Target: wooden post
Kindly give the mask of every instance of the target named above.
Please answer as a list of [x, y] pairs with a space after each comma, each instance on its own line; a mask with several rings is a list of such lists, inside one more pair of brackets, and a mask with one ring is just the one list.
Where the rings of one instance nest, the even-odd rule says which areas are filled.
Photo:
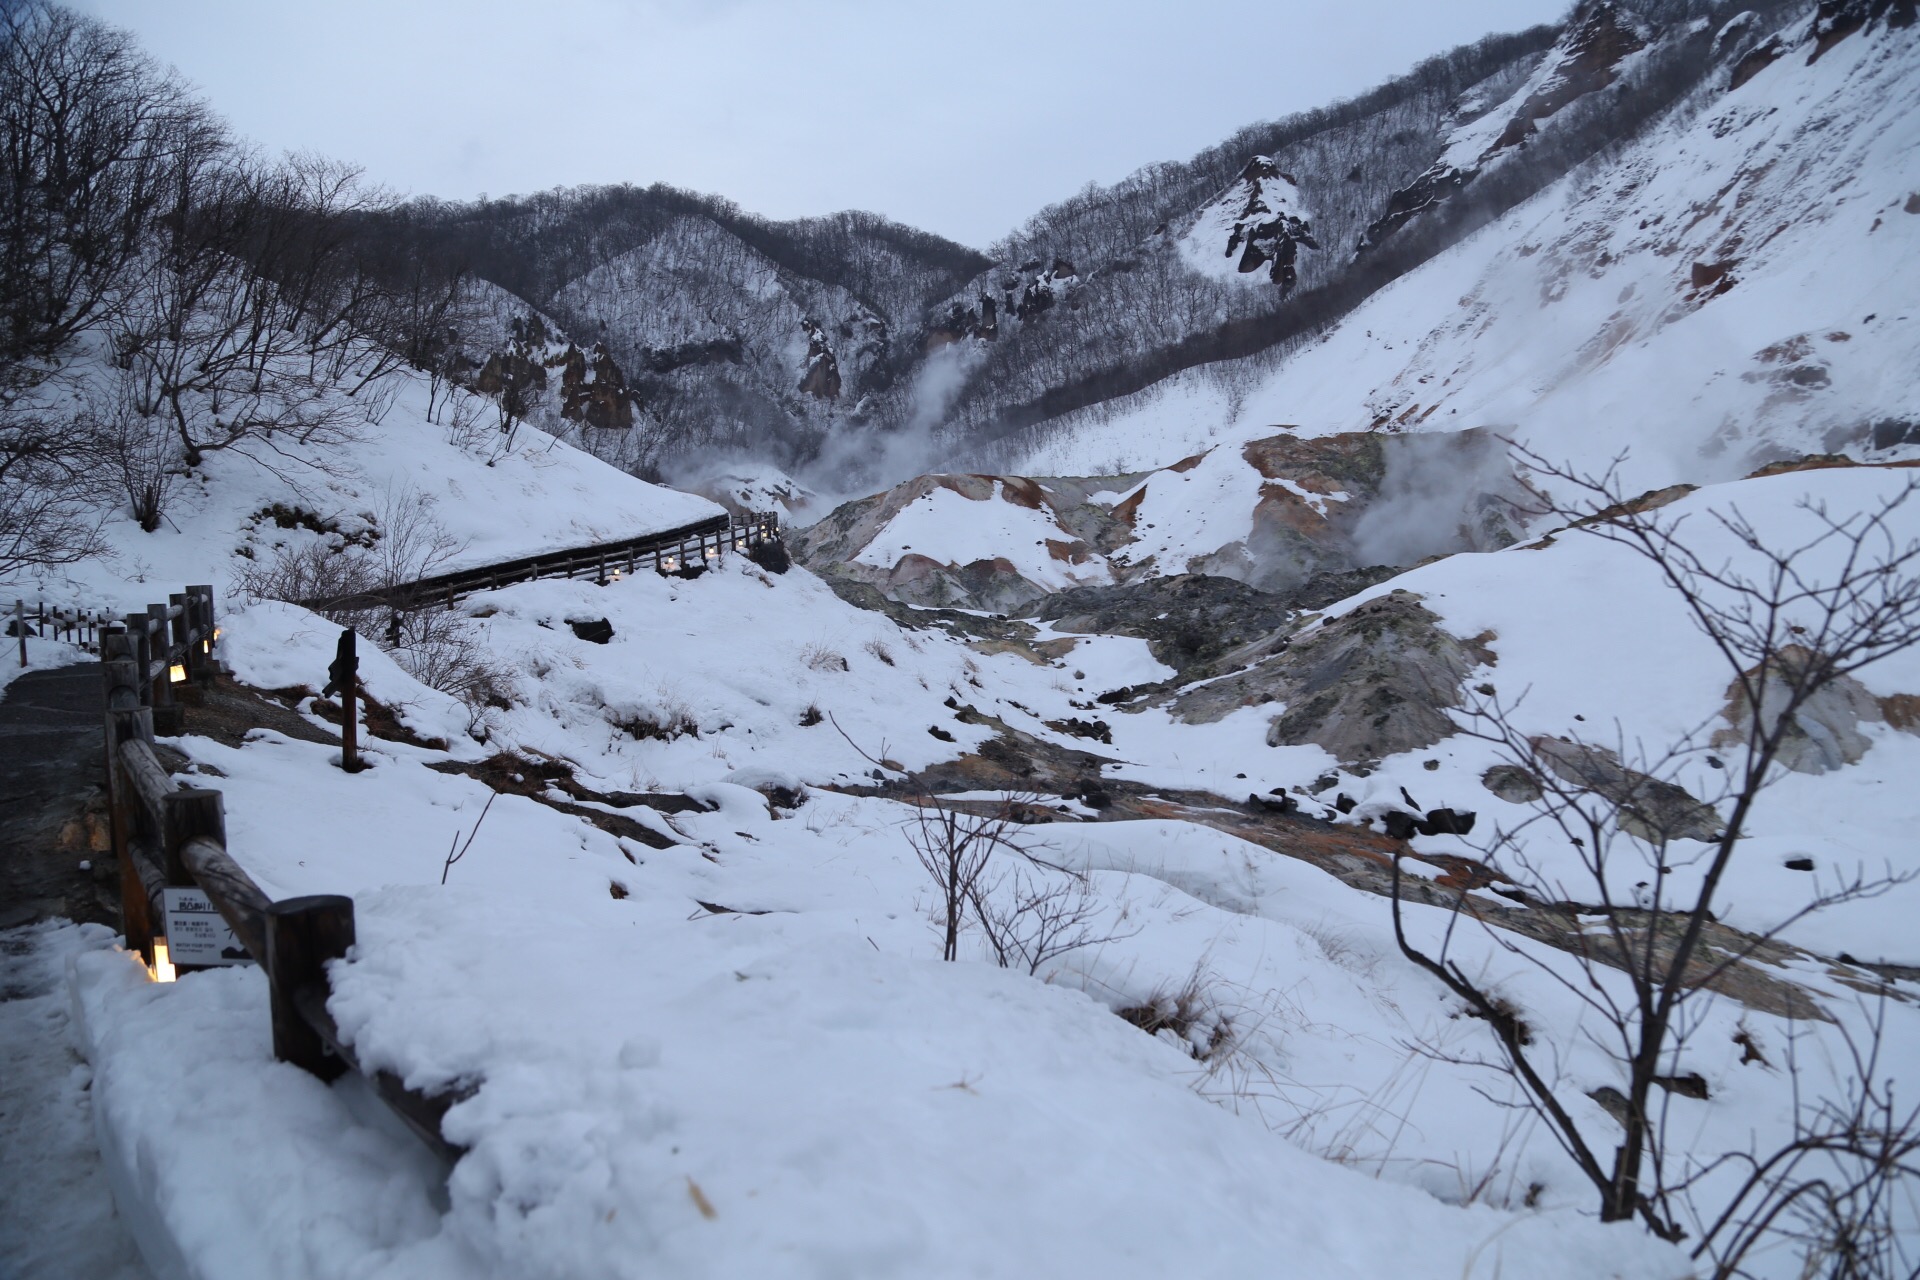
[[152, 739], [151, 714], [139, 705], [138, 676], [135, 664], [126, 656], [134, 647], [132, 637], [122, 632], [102, 636], [102, 667], [105, 689], [105, 770], [112, 848], [120, 872], [122, 931], [127, 949], [138, 952], [150, 967], [153, 962], [153, 926], [146, 887], [139, 874], [130, 847], [134, 824], [132, 793], [119, 764], [120, 744], [135, 737]]
[[150, 603], [147, 613], [150, 651], [156, 672], [152, 680], [152, 695], [150, 704], [155, 710], [154, 723], [156, 733], [166, 736], [176, 736], [184, 731], [184, 711], [177, 703], [171, 683], [171, 667], [173, 663], [173, 651], [168, 605]]
[[188, 841], [197, 838], [205, 838], [224, 845], [225, 835], [222, 793], [212, 789], [182, 788], [165, 795], [161, 816], [161, 844], [168, 884], [174, 886], [190, 886], [196, 883], [181, 857], [181, 851]]
[[26, 641], [26, 620], [23, 599], [16, 598], [15, 620], [18, 638], [20, 668], [25, 669], [28, 665], [28, 649]]
[[357, 657], [356, 634], [351, 628], [343, 630], [338, 640], [335, 661], [329, 666], [329, 680], [322, 692], [324, 696], [339, 693], [342, 709], [342, 769], [348, 773], [358, 772], [362, 767], [357, 748]]
[[211, 649], [215, 627], [212, 585], [188, 585], [187, 594], [190, 605], [190, 634], [193, 638], [189, 646], [189, 673], [195, 684], [211, 685], [217, 676], [217, 668]]
[[297, 1065], [324, 1081], [332, 1081], [348, 1069], [346, 1062], [329, 1052], [323, 1040], [301, 1013], [297, 1003], [303, 993], [326, 992], [328, 985], [325, 967], [329, 960], [344, 957], [356, 940], [352, 899], [338, 895], [318, 895], [285, 900], [268, 906], [266, 914], [266, 964], [269, 974], [274, 1054], [276, 1059]]

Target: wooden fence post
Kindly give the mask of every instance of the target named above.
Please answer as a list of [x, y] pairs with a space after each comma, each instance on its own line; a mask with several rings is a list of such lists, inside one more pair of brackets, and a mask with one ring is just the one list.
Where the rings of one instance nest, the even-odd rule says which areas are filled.
[[331, 1081], [347, 1071], [349, 1065], [329, 1052], [320, 1036], [301, 1014], [297, 1003], [303, 991], [316, 988], [323, 993], [327, 990], [326, 962], [345, 956], [356, 940], [352, 899], [338, 895], [317, 895], [275, 902], [266, 908], [266, 965], [269, 975], [274, 1054], [277, 1059], [301, 1067], [322, 1080]]
[[189, 645], [188, 666], [191, 678], [198, 685], [211, 685], [218, 674], [211, 648], [215, 624], [213, 602], [213, 590], [211, 585], [188, 585], [187, 596], [190, 606], [190, 634], [199, 636], [197, 640]]
[[171, 683], [171, 668], [173, 664], [172, 631], [167, 604], [150, 604], [147, 611], [150, 647], [154, 664], [158, 669], [152, 680], [152, 695], [150, 703], [155, 712], [154, 721], [156, 733], [166, 736], [176, 736], [184, 731], [184, 711], [177, 703]]
[[119, 764], [120, 744], [133, 739], [152, 740], [151, 713], [139, 705], [139, 678], [136, 664], [126, 656], [134, 647], [133, 638], [123, 632], [102, 636], [102, 667], [105, 689], [105, 769], [112, 845], [120, 876], [123, 935], [128, 948], [139, 953], [150, 967], [153, 962], [153, 924], [146, 887], [135, 865], [130, 847], [134, 827], [133, 796]]
[[26, 626], [26, 618], [23, 600], [16, 598], [15, 623], [18, 637], [19, 655], [20, 668], [24, 669], [29, 665]]
[[168, 884], [172, 886], [192, 886], [195, 882], [181, 857], [181, 850], [189, 840], [200, 836], [225, 846], [225, 835], [222, 793], [216, 790], [195, 788], [180, 788], [166, 795], [162, 814], [161, 847]]

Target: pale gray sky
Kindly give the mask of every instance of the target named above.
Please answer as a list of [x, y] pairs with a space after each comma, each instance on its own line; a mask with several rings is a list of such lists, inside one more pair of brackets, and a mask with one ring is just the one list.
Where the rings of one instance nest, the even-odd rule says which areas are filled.
[[271, 149], [312, 149], [363, 165], [372, 178], [406, 193], [468, 199], [584, 183], [662, 181], [727, 196], [749, 210], [781, 218], [863, 207], [982, 248], [1045, 203], [1157, 160], [1184, 158], [1244, 125], [1352, 95], [1456, 43], [1561, 17], [1568, 0], [1206, 0], [1195, 5], [1128, 0], [807, 0], [307, 0], [74, 0], [77, 7], [136, 32], [150, 52], [191, 78], [240, 133]]

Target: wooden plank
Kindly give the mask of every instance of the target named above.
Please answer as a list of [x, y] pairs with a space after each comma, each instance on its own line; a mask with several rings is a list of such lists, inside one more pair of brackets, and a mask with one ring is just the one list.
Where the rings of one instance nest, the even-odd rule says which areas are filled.
[[272, 900], [233, 859], [222, 844], [202, 836], [186, 841], [180, 851], [181, 860], [192, 878], [206, 893], [241, 943], [264, 966], [267, 947], [266, 918]]
[[456, 1162], [466, 1149], [444, 1138], [441, 1123], [450, 1107], [472, 1096], [475, 1090], [469, 1087], [431, 1095], [407, 1088], [399, 1078], [385, 1070], [369, 1072], [345, 1042], [336, 1023], [326, 1006], [327, 990], [309, 986], [296, 993], [293, 1002], [306, 1022], [332, 1054], [366, 1077], [377, 1093], [417, 1137], [449, 1163]]
[[137, 740], [119, 743], [119, 760], [133, 798], [146, 812], [153, 831], [159, 831], [166, 798], [176, 789], [174, 783], [158, 762], [149, 743]]

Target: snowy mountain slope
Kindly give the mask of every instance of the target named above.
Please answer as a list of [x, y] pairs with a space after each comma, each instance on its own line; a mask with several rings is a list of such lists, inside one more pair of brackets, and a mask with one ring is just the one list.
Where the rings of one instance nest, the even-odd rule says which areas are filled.
[[1257, 438], [1272, 421], [1300, 422], [1302, 431], [1495, 429], [1552, 459], [1595, 468], [1626, 448], [1634, 486], [1737, 477], [1772, 459], [1819, 451], [1900, 456], [1919, 395], [1913, 356], [1920, 344], [1912, 302], [1920, 287], [1920, 177], [1920, 48], [1911, 29], [1872, 28], [1837, 42], [1810, 66], [1811, 18], [1790, 32], [1793, 50], [1734, 89], [1712, 84], [1655, 132], [1580, 173], [1378, 294], [1316, 342], [1281, 361], [1185, 375], [1126, 403], [1068, 421], [1022, 465], [1042, 471], [1088, 455], [1148, 466], [1220, 440]]

